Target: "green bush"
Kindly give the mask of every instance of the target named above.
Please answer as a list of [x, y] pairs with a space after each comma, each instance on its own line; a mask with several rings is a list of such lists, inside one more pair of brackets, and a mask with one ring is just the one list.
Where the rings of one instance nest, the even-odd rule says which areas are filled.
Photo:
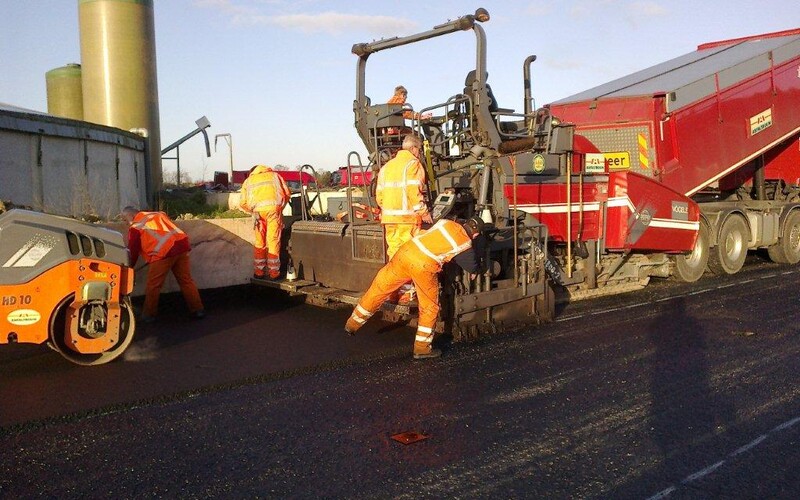
[[239, 210], [230, 210], [226, 206], [218, 205], [210, 205], [206, 203], [206, 194], [204, 190], [200, 188], [186, 188], [182, 189], [165, 190], [159, 193], [158, 209], [165, 212], [171, 219], [197, 219], [230, 218], [247, 217], [247, 214]]

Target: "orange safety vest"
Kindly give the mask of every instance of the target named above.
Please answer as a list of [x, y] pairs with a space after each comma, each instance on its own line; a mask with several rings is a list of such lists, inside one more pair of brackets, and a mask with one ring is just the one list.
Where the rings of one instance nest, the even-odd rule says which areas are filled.
[[243, 184], [241, 190], [240, 207], [249, 212], [269, 211], [271, 209], [283, 207], [291, 196], [291, 192], [282, 176], [275, 172], [269, 167], [258, 165], [250, 174]]
[[472, 241], [470, 237], [461, 225], [453, 221], [446, 219], [442, 219], [432, 226], [429, 230], [422, 234], [417, 236], [410, 240], [423, 255], [433, 260], [440, 266], [471, 247]]
[[428, 211], [424, 202], [423, 189], [425, 182], [425, 173], [418, 159], [410, 152], [406, 150], [400, 150], [395, 157], [384, 165], [379, 172], [376, 189], [376, 196], [378, 204], [381, 208], [381, 222], [385, 224], [389, 223], [412, 224], [418, 223], [420, 216]]
[[149, 263], [164, 258], [177, 242], [184, 240], [188, 240], [188, 236], [179, 228], [162, 212], [139, 212], [130, 226], [139, 231], [140, 235], [140, 243], [144, 259]]

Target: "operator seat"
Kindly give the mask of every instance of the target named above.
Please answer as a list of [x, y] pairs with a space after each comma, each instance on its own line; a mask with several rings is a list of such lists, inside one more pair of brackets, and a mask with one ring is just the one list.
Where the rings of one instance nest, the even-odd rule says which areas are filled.
[[[473, 84], [476, 79], [476, 70], [470, 70], [465, 79], [465, 83], [464, 94], [472, 97], [472, 90]], [[490, 84], [486, 83], [486, 88], [487, 94], [490, 99], [489, 107], [489, 111], [492, 113], [498, 112], [499, 108], [497, 102], [494, 96]], [[488, 82], [488, 71], [485, 75], [484, 81]]]
[[[499, 108], [497, 101], [488, 82], [488, 71], [484, 79], [487, 94], [490, 100], [488, 108], [495, 120], [499, 128], [500, 134], [514, 134], [521, 128], [519, 123], [509, 121], [501, 122], [496, 118], [498, 114], [509, 114], [514, 112], [514, 109]], [[465, 86], [464, 93], [469, 96], [472, 96], [472, 87], [476, 77], [476, 70], [470, 70], [465, 79]], [[467, 109], [468, 115], [471, 115], [471, 110]], [[524, 122], [521, 123], [524, 127]]]

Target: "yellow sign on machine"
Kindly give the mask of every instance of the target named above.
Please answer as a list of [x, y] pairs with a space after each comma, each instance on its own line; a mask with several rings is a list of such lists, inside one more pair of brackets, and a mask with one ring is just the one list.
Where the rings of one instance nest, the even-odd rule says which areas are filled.
[[585, 169], [587, 173], [601, 173], [609, 171], [613, 171], [626, 170], [630, 169], [630, 154], [626, 151], [621, 152], [591, 153], [586, 153], [585, 162]]
[[605, 163], [609, 171], [629, 170], [631, 166], [629, 152], [625, 151], [621, 152], [614, 152], [604, 153]]

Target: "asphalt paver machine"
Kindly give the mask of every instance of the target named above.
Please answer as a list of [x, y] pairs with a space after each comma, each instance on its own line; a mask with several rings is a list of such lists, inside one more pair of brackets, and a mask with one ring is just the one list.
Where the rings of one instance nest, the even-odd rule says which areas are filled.
[[[548, 230], [533, 217], [510, 206], [517, 186], [517, 166], [538, 161], [552, 170], [568, 164], [574, 146], [571, 126], [560, 126], [531, 110], [529, 90], [525, 113], [497, 108], [486, 80], [486, 39], [480, 23], [490, 18], [484, 9], [414, 35], [353, 45], [352, 51], [358, 58], [354, 113], [356, 129], [370, 155], [366, 164], [356, 152], [349, 154], [346, 164], [351, 171], [376, 173], [401, 147], [403, 135], [414, 132], [424, 138], [424, 163], [427, 173], [427, 192], [434, 219], [444, 217], [461, 220], [480, 215], [487, 224], [483, 236], [475, 241], [483, 272], [474, 280], [454, 264], [446, 266], [440, 278], [441, 310], [437, 330], [452, 333], [456, 341], [519, 323], [536, 323], [551, 320], [556, 306], [550, 271], [554, 271], [547, 252]], [[293, 223], [288, 251], [299, 279], [252, 282], [307, 296], [307, 301], [318, 305], [355, 304], [386, 260], [383, 229], [374, 213], [374, 190], [357, 199], [347, 190], [349, 214], [340, 221], [306, 218]], [[414, 111], [408, 105], [374, 104], [365, 92], [367, 59], [375, 53], [463, 31], [473, 31], [476, 42], [475, 69], [468, 72], [466, 89], [459, 87], [442, 94], [441, 101]], [[385, 303], [382, 312], [385, 320], [415, 322], [414, 306]], [[357, 213], [353, 206], [367, 207]], [[528, 79], [530, 61], [525, 62]]]

